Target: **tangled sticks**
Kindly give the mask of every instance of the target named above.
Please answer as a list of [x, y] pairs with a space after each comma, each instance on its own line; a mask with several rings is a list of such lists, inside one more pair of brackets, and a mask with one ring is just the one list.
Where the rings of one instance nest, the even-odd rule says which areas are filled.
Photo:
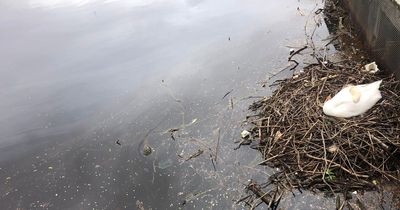
[[[400, 181], [400, 82], [393, 77], [376, 74], [370, 74], [360, 71], [361, 65], [346, 60], [346, 64], [313, 64], [305, 68], [303, 73], [287, 79], [278, 81], [274, 84], [277, 88], [271, 97], [255, 102], [250, 108], [256, 115], [248, 117], [247, 121], [253, 124], [252, 136], [260, 142], [258, 149], [264, 157], [264, 164], [282, 169], [272, 177], [276, 182], [283, 183], [293, 188], [316, 190], [333, 193], [354, 190], [366, 190], [375, 188], [379, 180]], [[382, 98], [374, 107], [362, 116], [344, 119], [327, 116], [322, 113], [322, 106], [327, 97], [336, 94], [344, 85], [368, 83], [383, 79], [381, 88]]]

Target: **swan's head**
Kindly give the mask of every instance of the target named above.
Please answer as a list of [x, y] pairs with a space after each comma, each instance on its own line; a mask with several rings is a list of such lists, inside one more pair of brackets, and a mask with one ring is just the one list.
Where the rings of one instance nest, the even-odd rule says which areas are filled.
[[323, 110], [324, 114], [331, 116], [335, 115], [335, 109], [333, 101], [329, 98], [330, 99], [326, 98], [328, 99], [324, 102], [323, 106]]
[[324, 114], [328, 115], [332, 115], [332, 111], [334, 110], [333, 108], [333, 104], [331, 99], [332, 99], [331, 95], [328, 95], [325, 100], [323, 106], [323, 110]]

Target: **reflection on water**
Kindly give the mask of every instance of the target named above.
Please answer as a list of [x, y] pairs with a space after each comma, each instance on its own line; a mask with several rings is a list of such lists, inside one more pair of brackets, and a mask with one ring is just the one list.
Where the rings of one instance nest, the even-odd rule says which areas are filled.
[[95, 2], [94, 0], [29, 0], [29, 2], [30, 6], [34, 8], [37, 7], [43, 7], [47, 9], [53, 9], [57, 7], [61, 7], [76, 6], [76, 7], [83, 6], [87, 4]]
[[[153, 4], [158, 1], [156, 0], [133, 0], [129, 1], [113, 0], [26, 0], [28, 1], [20, 2], [16, 3], [11, 1], [9, 2], [5, 2], [2, 4], [7, 4], [16, 6], [21, 5], [27, 4], [28, 8], [42, 8], [47, 10], [52, 9], [58, 9], [62, 7], [74, 7], [93, 6], [93, 4], [98, 4], [96, 3], [104, 4], [117, 2], [119, 4], [125, 4], [128, 6], [133, 7], [144, 6]], [[200, 2], [203, 0], [188, 0], [187, 2], [191, 4], [197, 4], [195, 3]]]
[[[0, 2], [0, 98], [0, 204], [5, 209], [31, 209], [38, 208], [61, 209], [134, 209], [141, 201], [146, 209], [176, 209], [184, 202], [187, 209], [242, 209], [232, 201], [242, 196], [242, 188], [249, 178], [264, 179], [271, 172], [256, 166], [260, 157], [246, 148], [234, 150], [250, 100], [241, 100], [246, 97], [269, 94], [269, 90], [262, 88], [255, 83], [264, 79], [265, 75], [285, 65], [288, 53], [287, 45], [300, 46], [304, 39], [303, 28], [307, 17], [298, 12], [297, 6], [304, 12], [310, 11], [319, 1], [310, 0], [299, 2], [295, 0], [277, 1], [255, 0], [251, 2], [241, 0], [133, 1], [59, 0], [55, 1], [37, 0], [7, 1]], [[155, 150], [148, 158], [140, 154], [139, 143], [145, 141]], [[168, 131], [176, 128], [173, 139]], [[204, 151], [194, 158], [190, 159], [199, 150]]]

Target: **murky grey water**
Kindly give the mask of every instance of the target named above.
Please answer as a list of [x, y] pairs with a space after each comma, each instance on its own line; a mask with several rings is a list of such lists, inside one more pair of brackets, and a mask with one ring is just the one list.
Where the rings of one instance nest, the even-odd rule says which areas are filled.
[[[229, 0], [214, 1], [210, 0], [97, 1], [87, 0], [5, 0], [0, 3], [0, 202], [1, 209], [135, 209], [140, 201], [146, 209], [178, 209], [180, 203], [186, 200], [185, 209], [243, 209], [233, 201], [243, 196], [243, 187], [250, 178], [265, 180], [270, 170], [255, 165], [260, 161], [257, 153], [244, 148], [234, 151], [249, 104], [248, 96], [268, 95], [271, 91], [256, 83], [263, 80], [272, 72], [285, 66], [288, 55], [288, 46], [301, 46], [305, 39], [303, 30], [309, 11], [321, 5], [321, 1]], [[149, 157], [141, 156], [139, 143], [145, 140], [155, 150]], [[334, 203], [315, 196], [307, 200], [325, 207]], [[293, 210], [300, 208], [297, 198], [287, 198]], [[174, 142], [166, 130], [179, 127]], [[205, 152], [192, 160], [184, 161], [200, 149]], [[210, 155], [217, 158], [214, 170]], [[114, 143], [118, 138], [122, 145]]]

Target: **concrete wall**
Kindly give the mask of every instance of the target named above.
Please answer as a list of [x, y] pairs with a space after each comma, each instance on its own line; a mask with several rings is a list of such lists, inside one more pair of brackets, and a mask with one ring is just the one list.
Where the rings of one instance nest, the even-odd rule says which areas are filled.
[[390, 71], [395, 73], [398, 78], [400, 78], [400, 0], [343, 0], [348, 7], [353, 18], [359, 26], [362, 31], [363, 31], [366, 42], [369, 45], [371, 52], [380, 65], [385, 67]]

